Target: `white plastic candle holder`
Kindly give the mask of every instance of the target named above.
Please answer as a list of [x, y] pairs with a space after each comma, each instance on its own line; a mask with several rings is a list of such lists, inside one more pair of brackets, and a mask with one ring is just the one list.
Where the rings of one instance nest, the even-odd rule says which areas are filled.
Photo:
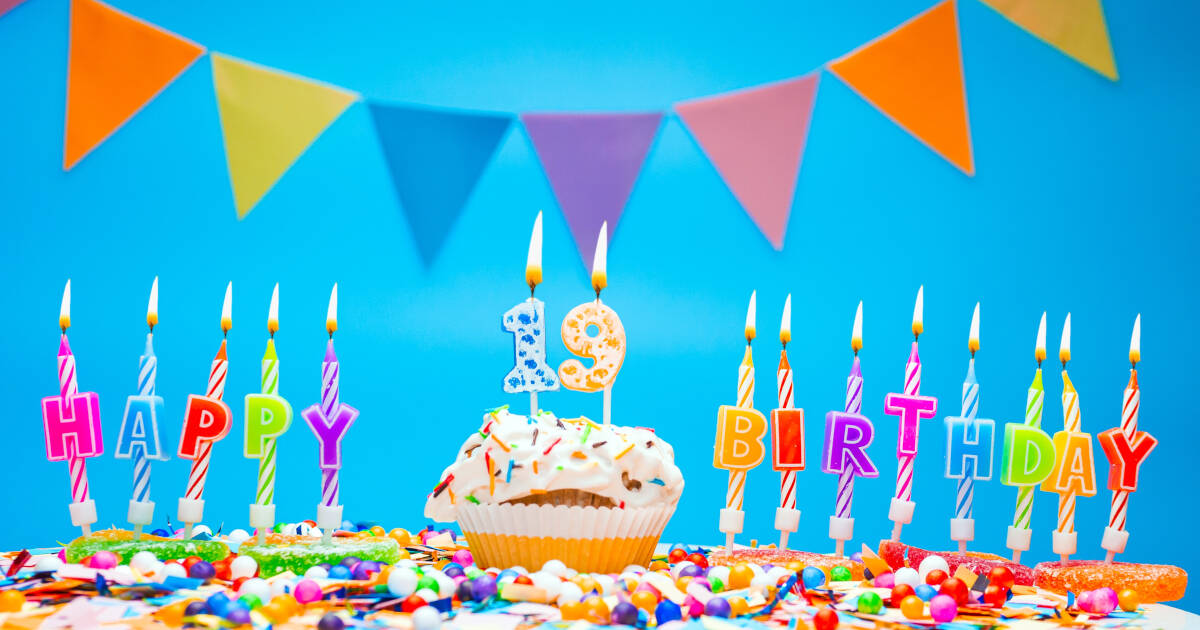
[[1062, 532], [1055, 530], [1052, 534], [1052, 549], [1054, 553], [1059, 555], [1062, 561], [1067, 561], [1070, 555], [1075, 554], [1077, 550], [1077, 532]]
[[257, 530], [257, 538], [258, 544], [265, 544], [266, 534], [274, 527], [275, 521], [275, 504], [262, 505], [258, 504], [250, 504], [249, 525]]
[[143, 527], [152, 523], [156, 504], [152, 501], [139, 501], [130, 499], [129, 503], [127, 519], [130, 523], [134, 525], [134, 536], [135, 540], [140, 539]]
[[780, 530], [780, 541], [779, 546], [782, 550], [787, 548], [787, 542], [789, 534], [797, 531], [801, 513], [800, 511], [792, 508], [778, 507], [775, 514], [775, 529]]
[[194, 524], [202, 522], [204, 509], [204, 499], [189, 499], [185, 497], [180, 497], [178, 505], [178, 519], [185, 524], [184, 539], [190, 539], [192, 530]]
[[744, 524], [744, 511], [732, 508], [725, 508], [720, 511], [719, 524], [719, 530], [726, 534], [726, 548], [733, 548], [735, 535], [742, 532]]
[[951, 539], [958, 542], [959, 552], [966, 553], [966, 543], [974, 540], [974, 519], [966, 518], [952, 518], [950, 521], [950, 531]]
[[836, 516], [831, 516], [829, 523], [829, 537], [836, 541], [835, 555], [839, 557], [844, 556], [844, 542], [853, 538], [854, 524], [854, 518], [840, 518]]
[[72, 524], [81, 528], [85, 536], [91, 534], [91, 524], [95, 523], [98, 519], [94, 500], [89, 499], [81, 502], [74, 502], [68, 505]]
[[1032, 534], [1032, 528], [1020, 528], [1013, 526], [1009, 526], [1007, 530], [1007, 535], [1006, 546], [1013, 551], [1013, 562], [1019, 563], [1022, 552], [1030, 550]]
[[1111, 527], [1105, 527], [1101, 545], [1107, 552], [1106, 561], [1111, 562], [1116, 554], [1123, 553], [1129, 538], [1129, 531], [1115, 529]]
[[343, 506], [340, 505], [330, 506], [319, 504], [317, 510], [317, 525], [322, 531], [322, 535], [323, 541], [327, 543], [331, 541], [333, 532], [341, 525], [342, 519]]
[[903, 525], [911, 523], [915, 509], [915, 502], [901, 499], [897, 497], [892, 497], [890, 502], [888, 518], [893, 521], [892, 542], [898, 542]]

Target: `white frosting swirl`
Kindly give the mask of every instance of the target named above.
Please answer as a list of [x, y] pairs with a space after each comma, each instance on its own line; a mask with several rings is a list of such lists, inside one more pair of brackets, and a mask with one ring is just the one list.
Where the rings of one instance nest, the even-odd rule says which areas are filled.
[[585, 418], [561, 420], [543, 410], [534, 418], [512, 414], [504, 408], [484, 414], [483, 425], [464, 442], [454, 463], [445, 469], [425, 505], [424, 516], [442, 522], [456, 520], [455, 505], [460, 502], [498, 503], [555, 490], [581, 490], [611, 499], [618, 507], [636, 507], [677, 502], [684, 485], [682, 474], [674, 462], [673, 448], [649, 429], [617, 426], [604, 427]]

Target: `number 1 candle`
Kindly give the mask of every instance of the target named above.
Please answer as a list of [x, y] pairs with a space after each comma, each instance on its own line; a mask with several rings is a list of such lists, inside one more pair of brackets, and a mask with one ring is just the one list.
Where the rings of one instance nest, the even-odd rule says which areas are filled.
[[787, 357], [787, 344], [791, 339], [791, 294], [786, 298], [780, 326], [780, 339], [782, 347], [777, 375], [778, 395], [778, 408], [771, 413], [773, 467], [781, 472], [780, 503], [775, 516], [775, 528], [780, 531], [780, 549], [786, 549], [789, 534], [797, 531], [801, 512], [796, 509], [796, 472], [804, 469], [805, 461], [804, 424], [803, 409], [793, 408], [793, 376]]
[[203, 494], [214, 444], [227, 436], [232, 426], [232, 412], [223, 400], [228, 366], [226, 351], [228, 333], [232, 326], [231, 312], [232, 304], [232, 281], [227, 285], [221, 316], [222, 341], [218, 351], [212, 362], [205, 395], [189, 395], [186, 406], [184, 424], [178, 451], [180, 457], [192, 461], [185, 495], [179, 499], [178, 518], [185, 524], [184, 539], [191, 539], [193, 525], [202, 521], [204, 505]]
[[1129, 536], [1126, 530], [1126, 515], [1130, 494], [1137, 489], [1138, 476], [1141, 464], [1157, 444], [1157, 440], [1146, 432], [1138, 430], [1138, 418], [1140, 403], [1140, 389], [1137, 378], [1137, 364], [1140, 360], [1140, 313], [1135, 320], [1129, 354], [1131, 364], [1130, 379], [1124, 392], [1121, 425], [1105, 431], [1097, 436], [1110, 463], [1109, 488], [1113, 493], [1111, 502], [1109, 522], [1104, 531], [1101, 545], [1106, 551], [1106, 562], [1111, 562], [1117, 553], [1123, 553]]
[[149, 329], [144, 353], [139, 360], [138, 393], [128, 397], [114, 457], [122, 459], [133, 459], [133, 493], [128, 510], [128, 521], [134, 525], [134, 539], [139, 541], [144, 526], [153, 523], [155, 503], [150, 500], [151, 460], [167, 460], [159, 438], [157, 418], [162, 411], [163, 401], [156, 393], [157, 359], [153, 349], [153, 331], [158, 322], [157, 306], [158, 298], [158, 277], [153, 280], [147, 311], [147, 322]]
[[504, 379], [503, 390], [509, 393], [528, 392], [530, 397], [530, 418], [537, 414], [538, 408], [538, 391], [556, 391], [559, 387], [557, 373], [546, 363], [546, 331], [544, 313], [544, 303], [534, 297], [535, 288], [542, 280], [542, 214], [540, 211], [535, 220], [530, 242], [525, 275], [526, 282], [530, 289], [530, 297], [507, 311], [502, 318], [502, 328], [514, 336], [515, 365]]
[[1005, 434], [1001, 483], [1018, 487], [1018, 492], [1013, 524], [1008, 527], [1006, 544], [1013, 552], [1013, 562], [1019, 563], [1022, 552], [1030, 549], [1032, 533], [1031, 522], [1035, 488], [1048, 477], [1052, 469], [1055, 456], [1054, 445], [1048, 435], [1040, 428], [1044, 404], [1044, 390], [1041, 365], [1046, 357], [1046, 313], [1040, 319], [1035, 346], [1035, 358], [1037, 366], [1033, 380], [1028, 390], [1024, 424], [1008, 423], [1005, 428]]
[[321, 402], [306, 409], [301, 414], [318, 440], [322, 486], [321, 501], [318, 506], [317, 525], [321, 529], [324, 542], [329, 543], [334, 530], [341, 525], [343, 506], [339, 504], [339, 474], [342, 463], [341, 441], [359, 414], [358, 410], [340, 401], [340, 365], [334, 350], [333, 335], [337, 328], [337, 285], [335, 284], [330, 296], [326, 325], [329, 338], [322, 367], [322, 389]]
[[70, 305], [71, 299], [70, 280], [65, 287], [60, 310], [59, 325], [62, 332], [58, 354], [59, 395], [42, 398], [42, 410], [48, 460], [53, 461], [68, 461], [72, 500], [68, 507], [72, 524], [82, 529], [84, 535], [91, 535], [91, 525], [97, 521], [95, 502], [91, 499], [86, 468], [86, 459], [103, 454], [103, 437], [100, 420], [98, 395], [94, 392], [79, 393], [74, 355], [68, 343], [67, 330], [70, 326]]
[[278, 309], [279, 287], [275, 284], [269, 307], [268, 324], [269, 337], [262, 361], [261, 394], [248, 394], [245, 398], [246, 425], [244, 443], [244, 457], [258, 459], [258, 470], [255, 502], [250, 505], [250, 525], [256, 529], [258, 544], [265, 544], [267, 532], [273, 528], [275, 519], [274, 493], [277, 455], [277, 440], [290, 426], [292, 419], [291, 405], [279, 395], [279, 363], [274, 342], [274, 335], [279, 329]]
[[968, 346], [971, 357], [963, 385], [960, 417], [946, 417], [947, 438], [946, 477], [957, 479], [956, 489], [955, 512], [950, 525], [951, 539], [958, 542], [959, 553], [966, 553], [967, 542], [974, 539], [973, 501], [975, 480], [984, 481], [991, 479], [995, 426], [993, 419], [977, 418], [979, 402], [979, 384], [975, 376], [975, 354], [980, 349], [979, 330], [979, 305], [977, 302], [971, 321]]

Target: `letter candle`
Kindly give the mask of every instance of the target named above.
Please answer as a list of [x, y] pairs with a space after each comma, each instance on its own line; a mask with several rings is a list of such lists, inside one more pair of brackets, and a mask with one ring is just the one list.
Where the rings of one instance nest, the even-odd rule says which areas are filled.
[[146, 320], [149, 328], [144, 352], [139, 359], [138, 393], [128, 397], [114, 457], [121, 459], [133, 459], [133, 491], [128, 510], [128, 520], [134, 527], [134, 540], [140, 540], [144, 526], [153, 523], [155, 503], [150, 500], [151, 460], [167, 460], [159, 436], [157, 418], [163, 408], [163, 399], [156, 394], [157, 359], [153, 349], [153, 331], [158, 322], [157, 306], [158, 300], [158, 277], [153, 282], [148, 303]]
[[81, 527], [84, 535], [90, 535], [92, 523], [97, 521], [95, 502], [91, 499], [86, 468], [86, 458], [103, 454], [103, 437], [100, 420], [98, 395], [93, 392], [79, 393], [75, 360], [68, 343], [67, 330], [70, 326], [70, 279], [65, 287], [61, 304], [59, 322], [61, 333], [58, 355], [59, 395], [42, 398], [42, 409], [48, 461], [68, 461], [72, 501], [68, 507], [73, 526]]
[[225, 388], [228, 364], [226, 352], [228, 332], [231, 328], [232, 281], [227, 286], [222, 308], [221, 323], [223, 338], [218, 351], [211, 365], [205, 396], [189, 395], [185, 412], [184, 426], [179, 445], [179, 456], [192, 461], [185, 496], [179, 499], [178, 512], [179, 520], [185, 524], [184, 539], [191, 539], [194, 524], [202, 521], [204, 504], [203, 495], [206, 479], [210, 466], [213, 445], [228, 435], [232, 425], [232, 415], [228, 405], [222, 401]]
[[530, 399], [530, 418], [538, 412], [538, 391], [556, 391], [559, 387], [557, 374], [546, 362], [546, 331], [544, 313], [544, 303], [534, 297], [535, 288], [542, 280], [542, 215], [540, 211], [535, 220], [530, 242], [525, 273], [525, 278], [530, 290], [530, 297], [507, 311], [502, 317], [502, 328], [513, 335], [515, 356], [513, 369], [504, 377], [503, 388], [508, 393], [528, 392]]
[[359, 414], [355, 408], [340, 402], [340, 366], [334, 350], [333, 335], [337, 328], [337, 284], [332, 290], [328, 308], [326, 326], [329, 337], [322, 367], [322, 392], [320, 404], [315, 404], [304, 410], [301, 414], [319, 441], [319, 464], [322, 474], [322, 497], [318, 507], [317, 525], [321, 529], [324, 542], [331, 543], [333, 531], [342, 523], [343, 506], [339, 504], [339, 474], [342, 463], [341, 450], [341, 441]]
[[975, 375], [975, 353], [980, 349], [979, 328], [980, 305], [976, 303], [970, 327], [968, 346], [971, 357], [963, 385], [960, 417], [946, 417], [947, 437], [946, 477], [957, 479], [955, 514], [950, 523], [951, 538], [958, 542], [959, 553], [966, 553], [967, 542], [974, 539], [973, 498], [975, 480], [985, 481], [991, 479], [995, 426], [993, 419], [977, 418], [979, 402], [979, 385]]
[[885, 413], [899, 416], [899, 425], [897, 451], [898, 464], [894, 497], [890, 501], [888, 518], [894, 522], [891, 541], [899, 542], [903, 525], [911, 523], [915, 506], [912, 497], [915, 458], [918, 448], [920, 419], [933, 417], [936, 412], [937, 398], [920, 396], [921, 364], [918, 349], [919, 336], [923, 331], [923, 286], [920, 286], [915, 302], [912, 323], [914, 339], [906, 366], [903, 394], [888, 393], [885, 399]]
[[278, 309], [279, 287], [277, 283], [273, 290], [269, 308], [268, 323], [269, 337], [262, 361], [261, 394], [248, 394], [245, 398], [246, 421], [245, 426], [244, 457], [258, 459], [258, 470], [255, 502], [250, 505], [250, 525], [256, 529], [258, 544], [265, 544], [267, 533], [273, 528], [275, 519], [275, 508], [273, 501], [276, 474], [277, 440], [290, 426], [292, 419], [292, 410], [290, 404], [278, 395], [279, 385], [279, 365], [273, 336], [279, 329]]
[[795, 409], [793, 403], [793, 376], [787, 357], [787, 344], [791, 339], [791, 298], [790, 293], [786, 299], [781, 319], [780, 336], [782, 347], [777, 375], [778, 395], [778, 408], [771, 413], [773, 467], [781, 473], [780, 504], [775, 513], [775, 528], [780, 531], [780, 549], [786, 549], [789, 534], [797, 530], [801, 512], [796, 509], [796, 472], [805, 468], [804, 424], [803, 409]]
[[[1020, 563], [1021, 553], [1030, 549], [1032, 533], [1031, 524], [1035, 487], [1049, 475], [1054, 457], [1053, 443], [1040, 427], [1043, 413], [1044, 401], [1044, 390], [1041, 366], [1046, 357], [1046, 312], [1040, 318], [1035, 347], [1036, 372], [1027, 392], [1027, 403], [1023, 425], [1007, 424], [1005, 428], [1004, 461], [1001, 483], [1008, 485], [1016, 485], [1018, 489], [1013, 525], [1008, 527], [1006, 546], [1013, 551], [1013, 563]], [[1028, 460], [1029, 454], [1037, 454], [1036, 464], [1030, 468]]]
[[1140, 390], [1137, 378], [1137, 364], [1140, 360], [1140, 313], [1135, 319], [1128, 358], [1131, 362], [1130, 379], [1124, 392], [1121, 425], [1117, 428], [1106, 430], [1099, 435], [1099, 440], [1110, 462], [1109, 488], [1113, 493], [1111, 502], [1109, 522], [1104, 531], [1101, 545], [1106, 551], [1106, 562], [1111, 562], [1117, 553], [1123, 553], [1129, 536], [1126, 530], [1126, 515], [1130, 494], [1136, 490], [1140, 466], [1157, 444], [1157, 440], [1146, 432], [1138, 430], [1138, 418], [1140, 402]]
[[1077, 393], [1067, 371], [1067, 365], [1071, 358], [1070, 340], [1071, 332], [1071, 321], [1069, 312], [1065, 320], [1060, 345], [1059, 357], [1063, 367], [1062, 372], [1063, 385], [1062, 398], [1064, 429], [1053, 436], [1056, 454], [1054, 468], [1050, 476], [1042, 485], [1042, 489], [1059, 494], [1058, 509], [1058, 526], [1052, 535], [1052, 550], [1065, 562], [1077, 550], [1077, 533], [1074, 527], [1076, 496], [1092, 496], [1096, 493], [1093, 460], [1090, 435], [1082, 431], [1081, 414]]

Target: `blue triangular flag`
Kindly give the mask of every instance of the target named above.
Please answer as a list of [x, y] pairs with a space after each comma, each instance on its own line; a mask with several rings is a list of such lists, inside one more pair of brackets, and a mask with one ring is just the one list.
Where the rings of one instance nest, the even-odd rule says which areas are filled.
[[506, 114], [473, 112], [370, 102], [369, 106], [380, 143], [399, 199], [425, 264], [431, 264], [465, 205], [475, 185], [509, 127], [513, 116]]

